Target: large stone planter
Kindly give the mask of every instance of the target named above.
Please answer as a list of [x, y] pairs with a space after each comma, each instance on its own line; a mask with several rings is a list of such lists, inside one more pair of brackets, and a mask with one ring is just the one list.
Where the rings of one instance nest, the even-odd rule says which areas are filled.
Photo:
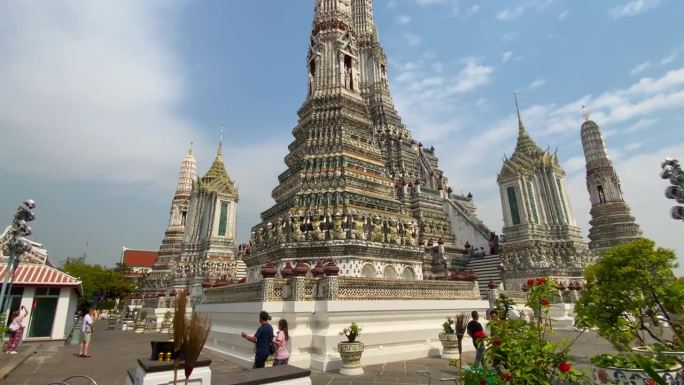
[[342, 366], [339, 373], [343, 375], [361, 375], [365, 373], [361, 364], [361, 358], [364, 348], [363, 342], [338, 342], [338, 348], [342, 361]]
[[[638, 369], [614, 368], [615, 367], [601, 368], [592, 365], [591, 374], [591, 378], [594, 384], [602, 385], [605, 384], [630, 385], [639, 384], [646, 384], [650, 385], [649, 379], [653, 381], [649, 375], [644, 370]], [[657, 370], [659, 377], [665, 381], [669, 385], [678, 385], [677, 380], [677, 372], [681, 366], [676, 366], [668, 370]]]
[[453, 359], [454, 358], [459, 358], [458, 351], [458, 339], [456, 333], [439, 333], [439, 339], [441, 343], [443, 348], [441, 356], [443, 358]]

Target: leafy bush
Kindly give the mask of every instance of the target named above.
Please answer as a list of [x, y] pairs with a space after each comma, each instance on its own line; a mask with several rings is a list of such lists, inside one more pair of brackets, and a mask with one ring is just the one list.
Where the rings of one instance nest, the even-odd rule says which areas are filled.
[[[587, 379], [583, 374], [572, 367], [571, 358], [568, 354], [571, 344], [565, 341], [557, 342], [548, 342], [547, 335], [551, 333], [549, 322], [549, 308], [552, 300], [556, 294], [555, 282], [545, 278], [529, 279], [526, 286], [529, 288], [527, 306], [531, 308], [540, 316], [531, 324], [521, 320], [502, 320], [490, 322], [491, 332], [489, 337], [485, 341], [486, 350], [485, 355], [486, 360], [492, 363], [493, 367], [499, 370], [497, 379], [491, 380], [487, 371], [482, 371], [472, 374], [473, 382], [477, 378], [489, 384], [506, 383], [516, 385], [548, 385], [560, 383], [576, 383]], [[466, 384], [473, 383], [466, 379]]]
[[452, 326], [454, 323], [454, 322], [449, 316], [446, 321], [442, 324], [444, 334], [452, 334], [456, 332]]
[[641, 362], [638, 362], [634, 355], [630, 354], [601, 354], [591, 358], [591, 363], [598, 367], [605, 368], [611, 367], [633, 369], [641, 369], [644, 364], [649, 365], [656, 370], [662, 370], [669, 369], [678, 364], [677, 361], [671, 358], [666, 357], [644, 356], [639, 356]]
[[[632, 343], [636, 342], [640, 345], [645, 345], [650, 338], [661, 344], [669, 344], [666, 340], [649, 330], [644, 321], [659, 323], [658, 314], [664, 314], [670, 319], [669, 313], [680, 314], [684, 306], [684, 281], [675, 278], [673, 271], [676, 258], [671, 250], [656, 248], [653, 240], [641, 239], [630, 243], [616, 246], [604, 252], [600, 260], [585, 270], [586, 286], [575, 309], [579, 326], [598, 328], [599, 334], [608, 340], [618, 351], [628, 351]], [[676, 335], [681, 328], [676, 322], [670, 322]]]
[[362, 328], [358, 326], [355, 322], [352, 322], [350, 326], [348, 328], [344, 328], [342, 332], [339, 333], [339, 335], [343, 335], [347, 337], [349, 343], [350, 342], [354, 342], [356, 337], [360, 335]]
[[509, 297], [502, 292], [495, 301], [495, 308], [499, 315], [500, 319], [505, 320], [509, 318], [509, 313], [514, 308], [515, 302]]

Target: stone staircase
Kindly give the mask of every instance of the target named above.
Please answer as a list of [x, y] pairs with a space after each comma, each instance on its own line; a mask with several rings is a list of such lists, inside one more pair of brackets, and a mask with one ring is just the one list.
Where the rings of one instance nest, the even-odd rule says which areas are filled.
[[488, 291], [488, 282], [491, 280], [498, 284], [502, 282], [501, 272], [498, 265], [501, 263], [501, 259], [499, 255], [488, 255], [483, 257], [474, 257], [470, 259], [466, 267], [467, 270], [472, 269], [477, 273], [480, 292], [482, 297], [485, 298]]

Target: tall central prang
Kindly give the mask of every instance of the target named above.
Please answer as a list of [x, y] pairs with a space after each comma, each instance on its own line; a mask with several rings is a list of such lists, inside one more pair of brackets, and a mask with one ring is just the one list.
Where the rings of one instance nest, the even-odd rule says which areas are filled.
[[474, 236], [460, 242], [478, 246], [487, 244], [489, 232], [474, 215], [474, 207], [469, 198], [452, 195], [442, 171], [438, 169], [434, 149], [423, 149], [421, 144], [412, 139], [393, 106], [387, 78], [387, 61], [378, 39], [373, 17], [371, 0], [317, 0], [307, 58], [308, 83], [306, 99], [298, 112], [299, 122], [293, 130], [294, 139], [284, 160], [288, 169], [279, 176], [279, 185], [271, 192], [276, 204], [261, 214], [262, 223], [252, 228], [252, 253], [243, 258], [248, 267], [248, 281], [260, 280], [260, 266], [269, 262], [277, 264], [282, 271], [292, 261], [303, 260], [311, 266], [332, 258], [340, 269], [340, 275], [351, 276], [422, 279], [426, 249], [459, 255], [449, 218], [451, 212], [473, 228]]

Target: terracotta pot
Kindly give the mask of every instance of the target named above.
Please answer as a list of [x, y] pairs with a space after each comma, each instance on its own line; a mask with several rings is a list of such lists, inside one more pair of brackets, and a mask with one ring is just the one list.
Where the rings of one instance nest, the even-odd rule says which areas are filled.
[[342, 361], [342, 366], [340, 370], [340, 374], [345, 375], [363, 375], [364, 371], [361, 363], [361, 359], [364, 348], [363, 342], [338, 342], [338, 348]]
[[324, 269], [326, 277], [327, 276], [337, 276], [339, 272], [339, 268], [332, 259], [331, 257], [326, 264]]
[[321, 277], [325, 275], [325, 269], [320, 260], [312, 270], [312, 275], [315, 277]]
[[288, 278], [292, 276], [293, 276], [293, 269], [291, 264], [289, 263], [291, 262], [286, 262], [285, 266], [281, 269], [281, 274], [282, 278]]
[[299, 260], [293, 270], [294, 275], [300, 277], [302, 277], [306, 275], [309, 270], [309, 269], [306, 265], [302, 260]]
[[261, 270], [261, 274], [263, 278], [274, 278], [277, 272], [276, 268], [272, 263], [268, 262], [263, 266]]

